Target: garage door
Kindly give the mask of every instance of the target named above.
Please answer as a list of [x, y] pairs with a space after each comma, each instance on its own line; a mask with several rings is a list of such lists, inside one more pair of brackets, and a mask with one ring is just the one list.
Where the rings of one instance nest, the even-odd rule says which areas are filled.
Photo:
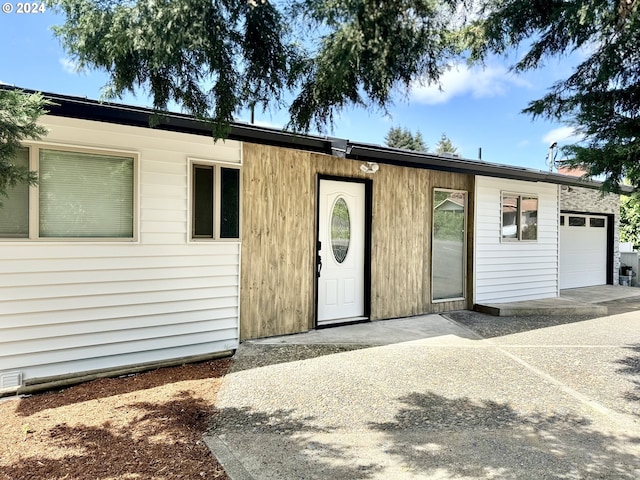
[[607, 284], [607, 217], [602, 216], [571, 214], [562, 213], [560, 219], [560, 289], [599, 285]]

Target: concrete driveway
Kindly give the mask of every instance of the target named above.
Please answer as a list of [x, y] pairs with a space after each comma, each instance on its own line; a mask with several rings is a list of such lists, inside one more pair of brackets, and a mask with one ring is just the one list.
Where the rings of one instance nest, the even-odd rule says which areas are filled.
[[537, 479], [640, 478], [640, 301], [631, 299], [607, 317], [492, 317], [476, 312], [459, 312], [444, 316], [432, 315], [338, 328], [242, 344], [232, 371], [226, 378], [217, 403], [218, 409], [205, 440], [232, 479]]

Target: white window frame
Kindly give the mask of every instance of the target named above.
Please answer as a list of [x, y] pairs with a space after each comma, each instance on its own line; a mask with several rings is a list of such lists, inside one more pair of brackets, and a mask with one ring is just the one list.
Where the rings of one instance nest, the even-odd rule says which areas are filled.
[[[242, 164], [227, 162], [216, 160], [188, 157], [188, 214], [187, 237], [188, 243], [216, 242], [226, 242], [239, 243], [242, 233]], [[194, 193], [194, 167], [199, 166], [214, 167], [214, 186], [213, 237], [194, 237], [193, 231], [194, 225], [193, 226], [194, 204], [195, 200]], [[221, 238], [220, 233], [221, 201], [221, 168], [239, 170], [239, 189], [238, 222], [238, 237], [228, 238]]]
[[28, 207], [29, 217], [28, 237], [0, 237], [0, 242], [74, 242], [97, 243], [125, 242], [130, 243], [139, 241], [139, 174], [139, 152], [93, 147], [81, 147], [73, 145], [43, 142], [28, 142], [21, 146], [29, 149], [29, 170], [39, 172], [39, 165], [40, 149], [47, 150], [55, 150], [67, 152], [82, 153], [97, 155], [106, 155], [133, 159], [133, 210], [132, 214], [133, 232], [132, 237], [40, 237], [39, 226], [39, 188], [38, 184], [29, 187]]
[[[536, 239], [522, 239], [522, 227], [521, 223], [522, 207], [522, 202], [523, 198], [536, 198], [537, 206], [536, 215], [539, 220], [540, 202], [538, 194], [520, 193], [509, 191], [502, 191], [500, 198], [500, 241], [506, 243], [518, 243], [522, 242], [529, 243], [534, 243], [538, 242], [539, 235], [538, 228], [536, 231]], [[516, 238], [507, 238], [503, 236], [504, 228], [504, 222], [503, 224], [504, 216], [503, 209], [505, 196], [518, 197], [518, 203], [516, 216], [517, 236]]]

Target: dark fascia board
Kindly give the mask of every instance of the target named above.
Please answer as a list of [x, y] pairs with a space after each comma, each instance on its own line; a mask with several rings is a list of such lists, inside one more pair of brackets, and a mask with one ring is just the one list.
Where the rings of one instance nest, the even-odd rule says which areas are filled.
[[[49, 115], [63, 117], [104, 122], [109, 123], [170, 131], [212, 137], [212, 128], [209, 123], [185, 114], [165, 112], [157, 112], [152, 109], [98, 101], [84, 98], [45, 92], [41, 92], [44, 97], [55, 103], [47, 108]], [[336, 146], [347, 142], [331, 138], [291, 133], [276, 129], [234, 122], [231, 127], [228, 139], [253, 143], [297, 149], [328, 154], [334, 154]], [[0, 85], [0, 89], [9, 90], [19, 90], [29, 94], [36, 91], [5, 85]], [[151, 120], [157, 122], [151, 127]]]
[[[354, 160], [371, 161], [384, 164], [518, 180], [541, 182], [598, 189], [603, 185], [599, 182], [588, 181], [575, 177], [520, 167], [436, 155], [363, 143], [353, 142], [343, 139], [290, 133], [282, 130], [234, 122], [227, 139], [322, 153]], [[180, 113], [158, 113], [152, 109], [99, 101], [80, 97], [42, 92], [43, 96], [55, 104], [47, 108], [50, 115], [146, 128], [150, 128], [213, 137], [211, 125], [205, 121]], [[9, 90], [19, 90], [29, 94], [36, 91], [7, 85], [0, 85], [0, 89]], [[632, 193], [634, 189], [627, 186], [621, 186], [622, 193]], [[157, 122], [151, 127], [151, 121], [154, 117]]]
[[[450, 172], [533, 182], [540, 182], [597, 189], [603, 187], [601, 182], [585, 180], [576, 177], [522, 167], [512, 166], [445, 156], [362, 143], [350, 143], [347, 152], [346, 158], [356, 160], [367, 161], [385, 164]], [[622, 193], [632, 193], [634, 189], [628, 186], [621, 186]]]

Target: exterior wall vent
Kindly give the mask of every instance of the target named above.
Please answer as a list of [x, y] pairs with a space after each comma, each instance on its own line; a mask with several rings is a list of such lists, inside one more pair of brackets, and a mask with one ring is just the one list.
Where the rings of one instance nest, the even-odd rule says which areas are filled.
[[13, 371], [11, 372], [6, 372], [0, 373], [0, 390], [7, 389], [13, 389], [22, 386], [22, 372], [18, 371]]

